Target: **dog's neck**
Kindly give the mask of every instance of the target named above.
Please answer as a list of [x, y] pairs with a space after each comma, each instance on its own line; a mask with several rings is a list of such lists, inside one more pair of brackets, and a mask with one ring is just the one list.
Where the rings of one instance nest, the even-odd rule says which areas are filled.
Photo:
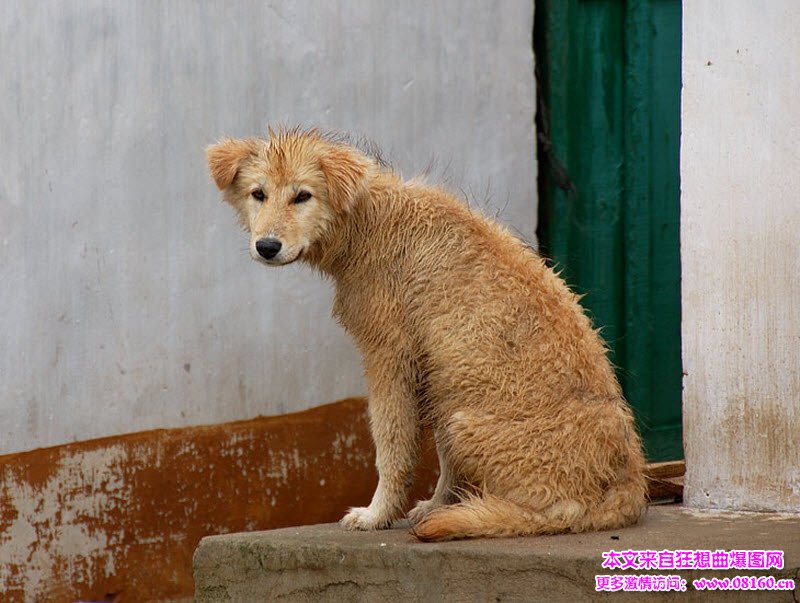
[[365, 249], [364, 240], [374, 235], [375, 212], [365, 211], [366, 205], [376, 203], [370, 193], [366, 192], [353, 199], [351, 205], [343, 215], [336, 216], [327, 229], [326, 233], [312, 246], [304, 256], [305, 262], [339, 282], [356, 272], [362, 259], [356, 251]]

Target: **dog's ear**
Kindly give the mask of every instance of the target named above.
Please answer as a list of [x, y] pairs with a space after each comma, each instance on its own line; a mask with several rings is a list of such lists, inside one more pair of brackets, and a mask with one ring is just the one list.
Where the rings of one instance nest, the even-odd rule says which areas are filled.
[[219, 189], [223, 190], [230, 186], [244, 160], [257, 152], [257, 141], [253, 139], [237, 140], [225, 139], [206, 148], [206, 155], [210, 173]]
[[338, 146], [333, 146], [320, 157], [321, 168], [325, 178], [328, 191], [328, 200], [334, 212], [345, 212], [350, 208], [354, 199], [366, 191], [366, 177], [371, 163], [368, 158], [354, 150]]

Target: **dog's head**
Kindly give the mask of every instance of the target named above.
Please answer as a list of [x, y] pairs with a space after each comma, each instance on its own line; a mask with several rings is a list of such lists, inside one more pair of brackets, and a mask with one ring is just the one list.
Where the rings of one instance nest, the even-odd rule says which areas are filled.
[[250, 253], [253, 258], [269, 265], [283, 265], [291, 263], [314, 251], [321, 243], [338, 216], [346, 215], [358, 197], [364, 193], [371, 160], [353, 148], [339, 143], [315, 131], [281, 130], [276, 133], [270, 129], [269, 139], [254, 138], [238, 140], [226, 139], [208, 147], [206, 151], [210, 171], [225, 200], [236, 210], [241, 224], [250, 235]]

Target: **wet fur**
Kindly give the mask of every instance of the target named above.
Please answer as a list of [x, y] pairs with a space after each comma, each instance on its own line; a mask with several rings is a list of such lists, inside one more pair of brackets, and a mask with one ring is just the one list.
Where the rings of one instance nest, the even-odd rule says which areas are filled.
[[[268, 139], [224, 140], [206, 150], [211, 174], [250, 235], [252, 256], [258, 260], [254, 242], [267, 235], [279, 237], [286, 249], [273, 265], [301, 259], [331, 277], [337, 287], [333, 313], [354, 339], [364, 357], [379, 484], [369, 507], [351, 509], [341, 522], [347, 529], [383, 529], [404, 514], [407, 492], [418, 454], [420, 424], [433, 427], [440, 461], [440, 477], [432, 500], [419, 502], [409, 514], [415, 535], [422, 540], [555, 533], [618, 528], [637, 522], [647, 502], [641, 442], [599, 336], [573, 294], [537, 254], [495, 222], [469, 209], [444, 190], [416, 181], [405, 181], [379, 162], [337, 139], [313, 130], [270, 131]], [[248, 191], [262, 183], [269, 196], [264, 203], [255, 202]], [[311, 200], [300, 205], [290, 202], [300, 187], [312, 193]]]

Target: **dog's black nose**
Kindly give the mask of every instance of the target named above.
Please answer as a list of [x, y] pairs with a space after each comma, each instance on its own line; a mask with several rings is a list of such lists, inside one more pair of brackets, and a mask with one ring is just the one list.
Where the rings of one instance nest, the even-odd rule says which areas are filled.
[[274, 238], [263, 238], [258, 240], [257, 239], [255, 246], [258, 253], [265, 259], [271, 259], [276, 256], [282, 247], [282, 243], [278, 240]]

